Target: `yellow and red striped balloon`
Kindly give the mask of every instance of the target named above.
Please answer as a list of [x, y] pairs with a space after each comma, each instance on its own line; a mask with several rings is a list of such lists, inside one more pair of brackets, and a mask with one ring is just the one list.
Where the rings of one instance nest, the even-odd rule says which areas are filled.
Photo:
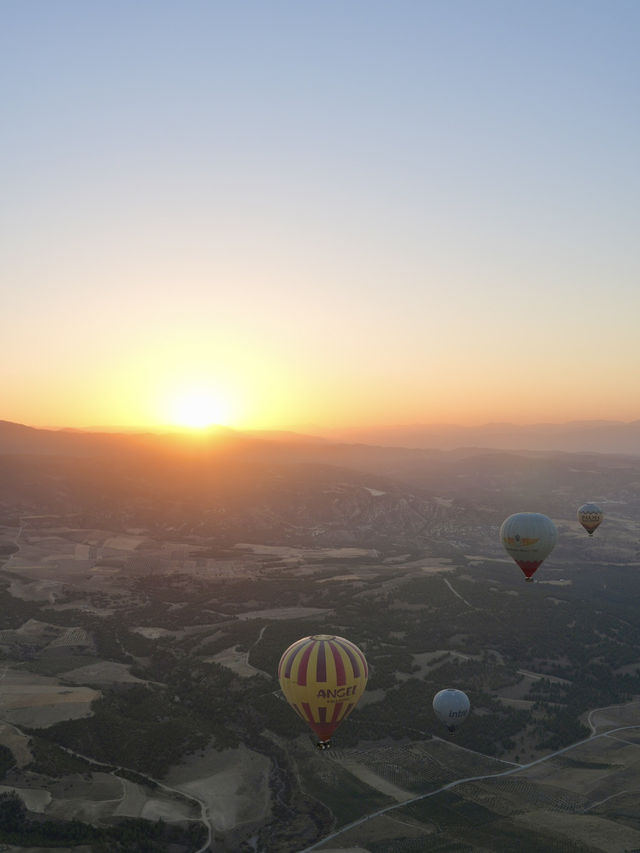
[[319, 737], [318, 747], [327, 748], [333, 733], [339, 725], [352, 711], [364, 692], [368, 677], [368, 668], [364, 654], [355, 644], [342, 637], [330, 635], [314, 635], [297, 640], [282, 655], [278, 669], [278, 676], [283, 693], [289, 704]]

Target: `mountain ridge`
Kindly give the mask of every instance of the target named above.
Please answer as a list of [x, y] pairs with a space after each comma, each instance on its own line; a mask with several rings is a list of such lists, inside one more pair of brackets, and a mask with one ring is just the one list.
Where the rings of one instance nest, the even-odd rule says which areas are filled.
[[147, 430], [115, 432], [111, 431], [39, 428], [0, 419], [0, 453], [64, 453], [84, 455], [126, 448], [139, 450], [143, 447], [192, 452], [205, 448], [209, 451], [233, 447], [297, 446], [299, 451], [306, 446], [366, 445], [384, 448], [399, 448], [429, 451], [448, 451], [466, 449], [521, 451], [616, 453], [640, 456], [640, 419], [627, 422], [614, 420], [578, 420], [555, 424], [546, 422], [524, 425], [496, 422], [470, 427], [452, 424], [425, 425], [421, 424], [322, 430], [315, 434], [306, 434], [290, 430], [240, 430], [220, 426], [194, 433], [176, 431], [158, 432]]
[[506, 450], [530, 450], [640, 454], [640, 420], [629, 421], [605, 420], [579, 420], [560, 423], [516, 424], [497, 422], [476, 426], [446, 425], [427, 425], [419, 424], [329, 431], [321, 433], [328, 438], [397, 446], [450, 450], [462, 447], [473, 447]]

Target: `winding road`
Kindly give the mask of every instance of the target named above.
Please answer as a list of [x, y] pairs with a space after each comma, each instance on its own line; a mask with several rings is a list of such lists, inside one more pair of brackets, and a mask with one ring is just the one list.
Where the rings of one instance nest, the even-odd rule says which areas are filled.
[[75, 757], [80, 758], [93, 765], [108, 768], [110, 773], [117, 776], [117, 771], [122, 771], [129, 772], [170, 793], [197, 802], [200, 808], [200, 818], [199, 822], [203, 823], [207, 829], [207, 839], [205, 843], [193, 853], [206, 853], [211, 847], [212, 838], [213, 832], [205, 801], [194, 795], [176, 788], [172, 788], [164, 783], [138, 771], [131, 771], [131, 769], [120, 766], [99, 761], [77, 752], [71, 749], [58, 744], [59, 748], [71, 755]]
[[[213, 836], [213, 830], [206, 802], [193, 794], [169, 786], [145, 774], [120, 766], [99, 761], [88, 756], [76, 752], [59, 744], [59, 747], [69, 754], [82, 759], [92, 765], [108, 769], [113, 775], [117, 775], [116, 771], [133, 772], [141, 778], [173, 795], [177, 795], [185, 799], [189, 799], [198, 804], [200, 811], [199, 821], [206, 827], [207, 835], [205, 843], [193, 853], [207, 853], [211, 848]], [[20, 547], [19, 541], [25, 526], [25, 521], [30, 518], [38, 516], [23, 516], [19, 518], [20, 524], [15, 542], [19, 553]], [[23, 736], [27, 737], [18, 726], [3, 719], [2, 722], [8, 725]], [[0, 682], [6, 675], [9, 667], [6, 664], [0, 673]], [[264, 627], [259, 635], [258, 642], [262, 637]]]
[[472, 605], [458, 592], [454, 588], [450, 582], [446, 578], [442, 578], [444, 582], [453, 594], [465, 603], [468, 607], [472, 609], [477, 609]]
[[[496, 773], [461, 778], [448, 783], [437, 789], [399, 803], [395, 803], [371, 813], [344, 826], [297, 853], [308, 853], [316, 849], [347, 831], [363, 824], [372, 819], [434, 796], [442, 792], [448, 791], [464, 783], [481, 781], [514, 775], [563, 754], [592, 741], [613, 735], [618, 732], [640, 729], [640, 725], [627, 725], [608, 730], [598, 734], [592, 720], [592, 715], [598, 712], [622, 706], [614, 705], [595, 709], [588, 714], [588, 723], [593, 733], [589, 737], [567, 746], [526, 764], [518, 765]], [[639, 701], [625, 706], [634, 705], [640, 705]]]

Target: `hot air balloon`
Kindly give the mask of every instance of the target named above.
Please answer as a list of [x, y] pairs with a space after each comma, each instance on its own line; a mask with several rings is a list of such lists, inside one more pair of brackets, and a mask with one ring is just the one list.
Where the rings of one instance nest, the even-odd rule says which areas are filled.
[[577, 516], [578, 520], [590, 537], [600, 524], [604, 516], [602, 509], [594, 503], [584, 503], [577, 511]]
[[454, 732], [459, 725], [465, 720], [468, 715], [470, 708], [470, 701], [466, 694], [462, 691], [457, 689], [448, 688], [440, 691], [434, 696], [433, 703], [433, 709], [438, 719], [447, 726], [449, 732]]
[[352, 711], [364, 692], [368, 677], [368, 668], [364, 654], [355, 644], [342, 637], [330, 635], [314, 635], [297, 640], [282, 655], [278, 669], [278, 676], [283, 694], [290, 705], [318, 736], [317, 748], [324, 749], [331, 747], [330, 738], [339, 725]]
[[533, 582], [532, 575], [553, 549], [557, 540], [557, 530], [553, 522], [545, 515], [538, 513], [523, 512], [514, 514], [508, 517], [503, 523], [500, 530], [500, 538], [504, 548], [519, 566], [525, 575], [528, 582]]

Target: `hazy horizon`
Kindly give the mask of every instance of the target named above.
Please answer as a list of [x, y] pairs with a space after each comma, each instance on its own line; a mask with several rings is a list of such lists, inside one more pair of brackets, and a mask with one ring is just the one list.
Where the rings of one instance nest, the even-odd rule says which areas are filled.
[[367, 446], [373, 451], [397, 450], [434, 452], [461, 451], [520, 453], [589, 453], [640, 456], [640, 421], [627, 422], [607, 420], [520, 424], [496, 422], [471, 426], [456, 424], [419, 424], [324, 428], [311, 425], [266, 429], [242, 429], [221, 425], [212, 425], [197, 428], [172, 425], [133, 427], [97, 425], [87, 428], [52, 427], [42, 428], [0, 420], [0, 449], [3, 454], [26, 453], [100, 453], [107, 447], [128, 452], [131, 440], [135, 441], [137, 452], [165, 445], [167, 450], [189, 447], [196, 452], [208, 452], [214, 448], [224, 453], [229, 450], [232, 455], [243, 447], [252, 452], [260, 445], [269, 453], [268, 446], [278, 444], [278, 451], [295, 459], [299, 449], [316, 447], [352, 449]]
[[153, 433], [172, 432], [184, 432], [196, 435], [210, 431], [227, 430], [250, 433], [273, 432], [312, 434], [314, 430], [323, 435], [334, 433], [344, 434], [366, 430], [371, 431], [425, 429], [435, 429], [470, 430], [497, 427], [505, 427], [519, 429], [553, 427], [585, 427], [613, 425], [627, 426], [640, 423], [640, 419], [626, 421], [614, 418], [524, 421], [508, 420], [482, 421], [467, 424], [439, 421], [433, 421], [360, 423], [356, 422], [341, 426], [329, 424], [325, 426], [318, 424], [275, 424], [269, 427], [237, 427], [233, 425], [213, 422], [205, 425], [190, 426], [173, 423], [141, 424], [83, 424], [79, 425], [59, 424], [40, 424], [12, 421], [6, 418], [0, 418], [0, 422], [36, 429], [58, 431], [97, 432], [149, 432]]

